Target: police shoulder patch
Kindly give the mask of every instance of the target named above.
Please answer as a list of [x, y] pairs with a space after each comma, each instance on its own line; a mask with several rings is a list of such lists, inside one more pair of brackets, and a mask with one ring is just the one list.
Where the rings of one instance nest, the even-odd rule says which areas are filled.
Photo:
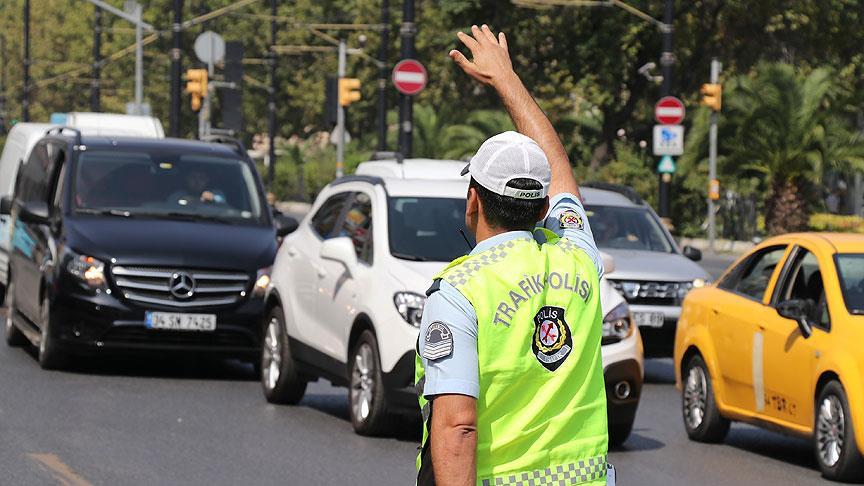
[[422, 356], [429, 360], [435, 360], [446, 357], [451, 355], [453, 351], [453, 339], [452, 332], [444, 322], [436, 321], [429, 325], [424, 337], [424, 343]]
[[559, 219], [559, 224], [561, 229], [583, 229], [584, 225], [582, 217], [575, 211], [571, 209], [567, 209], [560, 214]]

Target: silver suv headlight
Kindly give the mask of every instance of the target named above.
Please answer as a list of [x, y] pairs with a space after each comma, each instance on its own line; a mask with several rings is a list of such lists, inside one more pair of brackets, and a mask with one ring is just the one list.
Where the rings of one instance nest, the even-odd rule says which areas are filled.
[[609, 344], [618, 342], [631, 336], [634, 330], [634, 326], [628, 304], [623, 302], [612, 310], [604, 317], [602, 327], [602, 345]]
[[398, 312], [407, 323], [419, 328], [421, 321], [426, 298], [422, 295], [411, 292], [397, 292], [394, 296], [394, 303]]

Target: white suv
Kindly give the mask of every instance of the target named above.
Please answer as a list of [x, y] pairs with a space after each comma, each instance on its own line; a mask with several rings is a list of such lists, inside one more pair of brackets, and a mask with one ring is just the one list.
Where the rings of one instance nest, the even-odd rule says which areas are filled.
[[[276, 403], [297, 403], [303, 396], [307, 382], [322, 377], [350, 388], [350, 415], [356, 432], [369, 435], [384, 431], [389, 413], [418, 413], [417, 395], [413, 386], [415, 348], [427, 289], [434, 275], [451, 260], [471, 250], [463, 222], [468, 180], [459, 176], [464, 162], [412, 159], [400, 163], [392, 160], [366, 162], [357, 167], [357, 175], [340, 178], [324, 188], [297, 230], [285, 238], [275, 261], [268, 296], [269, 313], [265, 325], [265, 341], [262, 351], [262, 385], [267, 400]], [[631, 431], [641, 390], [643, 373], [642, 341], [633, 326], [628, 304], [604, 278], [601, 285], [601, 299], [604, 312], [603, 354], [610, 419], [611, 443], [622, 443]]]

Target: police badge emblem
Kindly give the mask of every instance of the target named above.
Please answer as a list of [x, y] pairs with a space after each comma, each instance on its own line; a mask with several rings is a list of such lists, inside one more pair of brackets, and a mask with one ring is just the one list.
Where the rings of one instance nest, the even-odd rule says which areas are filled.
[[564, 362], [571, 352], [573, 346], [571, 333], [568, 325], [565, 320], [565, 310], [559, 307], [549, 306], [543, 306], [534, 317], [535, 328], [532, 341], [532, 350], [538, 362], [548, 370], [554, 372]]
[[436, 360], [450, 355], [453, 350], [453, 339], [452, 332], [446, 324], [439, 321], [430, 324], [425, 336], [422, 356], [429, 360]]
[[583, 229], [584, 226], [582, 218], [576, 211], [568, 209], [561, 213], [559, 217], [559, 224], [561, 229]]

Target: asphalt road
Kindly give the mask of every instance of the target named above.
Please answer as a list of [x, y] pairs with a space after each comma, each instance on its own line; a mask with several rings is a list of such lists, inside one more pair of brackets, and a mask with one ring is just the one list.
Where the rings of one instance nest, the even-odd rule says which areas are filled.
[[[172, 359], [160, 356], [131, 360], [88, 360], [65, 372], [40, 371], [31, 350], [0, 347], [0, 485], [164, 484], [215, 485], [256, 484], [303, 485], [312, 484], [413, 485], [413, 464], [419, 437], [419, 424], [408, 421], [395, 424], [398, 435], [384, 438], [365, 438], [354, 435], [347, 414], [347, 393], [322, 381], [310, 385], [305, 400], [297, 407], [267, 405], [250, 367], [237, 362]], [[678, 392], [674, 387], [671, 360], [650, 360], [646, 365], [646, 385], [633, 434], [624, 447], [610, 452], [610, 459], [619, 470], [619, 485], [789, 485], [822, 484], [808, 441], [790, 438], [742, 425], [734, 425], [725, 445], [705, 445], [688, 442], [681, 423]]]

